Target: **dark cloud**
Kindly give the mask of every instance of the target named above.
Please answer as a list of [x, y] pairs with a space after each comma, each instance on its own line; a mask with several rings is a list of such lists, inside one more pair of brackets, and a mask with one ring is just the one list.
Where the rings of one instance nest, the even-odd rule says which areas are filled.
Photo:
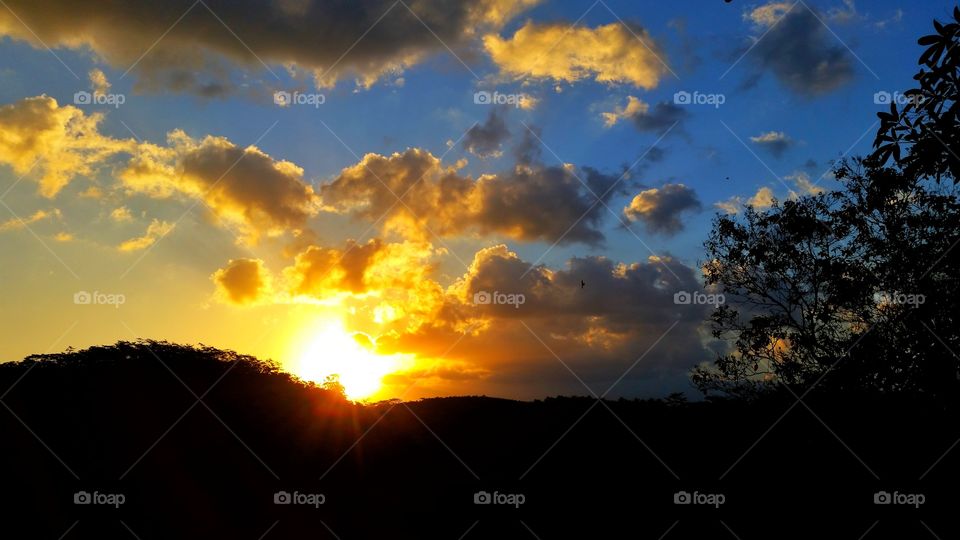
[[623, 194], [630, 190], [634, 190], [646, 188], [640, 180], [650, 168], [656, 164], [661, 163], [666, 157], [668, 153], [667, 149], [658, 146], [654, 146], [643, 150], [634, 162], [627, 162], [622, 165], [622, 169], [627, 172], [622, 181], [622, 186], [623, 190], [618, 194]]
[[[620, 175], [609, 175], [588, 167], [578, 169], [572, 166], [548, 166], [538, 163], [518, 165], [512, 170], [496, 174], [483, 175], [478, 179], [462, 176], [455, 168], [443, 166], [438, 159], [425, 150], [411, 149], [388, 156], [369, 154], [357, 165], [347, 168], [319, 190], [326, 209], [373, 221], [385, 216], [382, 226], [412, 238], [429, 239], [432, 235], [449, 236], [468, 234], [497, 234], [518, 240], [601, 245], [605, 237], [599, 228], [608, 211], [597, 200], [598, 196], [605, 202], [616, 193], [614, 187]], [[404, 204], [396, 203], [396, 197], [405, 194]]]
[[758, 76], [760, 72], [770, 71], [784, 86], [801, 95], [812, 96], [824, 94], [836, 89], [853, 79], [854, 73], [851, 56], [842, 43], [838, 41], [805, 4], [794, 4], [792, 10], [786, 11], [791, 3], [775, 3], [757, 8], [747, 16], [765, 32], [746, 57], [760, 70], [753, 76]]
[[675, 104], [667, 102], [661, 102], [656, 104], [651, 108], [646, 111], [635, 114], [632, 118], [633, 123], [638, 130], [645, 132], [651, 132], [662, 133], [675, 124], [686, 119], [689, 113], [681, 107]]
[[611, 127], [624, 120], [631, 121], [640, 132], [650, 132], [663, 133], [688, 117], [689, 113], [684, 108], [669, 102], [661, 102], [651, 106], [641, 99], [634, 96], [627, 96], [627, 104], [616, 107], [612, 112], [603, 112], [601, 115], [605, 122], [605, 127]]
[[[440, 355], [454, 338], [458, 342], [455, 365], [472, 365], [489, 373], [484, 379], [471, 381], [472, 389], [504, 395], [512, 395], [511, 385], [526, 386], [525, 391], [555, 377], [560, 367], [552, 350], [598, 394], [605, 392], [640, 356], [644, 358], [612, 392], [610, 396], [666, 393], [687, 389], [689, 368], [713, 357], [701, 328], [711, 306], [673, 303], [675, 292], [700, 290], [696, 270], [668, 257], [653, 257], [638, 263], [619, 263], [604, 257], [571, 258], [563, 269], [553, 270], [528, 263], [502, 245], [479, 250], [467, 272], [448, 290], [447, 305], [436, 318], [414, 331], [383, 338], [378, 343], [390, 352], [415, 350], [425, 355]], [[476, 296], [494, 292], [524, 296], [523, 304], [474, 303]], [[581, 394], [585, 390], [575, 381], [557, 379], [552, 392]], [[469, 325], [477, 330], [458, 334], [452, 330]]]
[[699, 54], [700, 51], [709, 50], [709, 47], [705, 47], [704, 39], [696, 34], [691, 34], [688, 29], [686, 19], [682, 18], [677, 18], [668, 22], [668, 26], [676, 31], [679, 42], [678, 50], [680, 60], [672, 62], [674, 66], [679, 65], [684, 72], [691, 73], [695, 71], [703, 64], [704, 60]]
[[513, 150], [518, 165], [530, 165], [540, 160], [542, 153], [542, 145], [539, 139], [542, 130], [536, 126], [526, 126], [520, 139]]
[[[482, 250], [476, 254], [473, 264], [455, 287], [459, 287], [466, 301], [472, 301], [475, 293], [483, 291], [500, 291], [525, 294], [522, 312], [510, 305], [487, 304], [477, 307], [483, 312], [509, 318], [548, 318], [559, 317], [577, 319], [570, 322], [581, 330], [588, 317], [604, 317], [603, 327], [614, 332], [620, 332], [638, 323], [655, 323], [662, 319], [662, 312], [674, 310], [673, 295], [676, 289], [699, 288], [693, 270], [668, 257], [661, 261], [658, 257], [644, 263], [620, 264], [604, 256], [575, 257], [568, 260], [564, 269], [552, 270], [545, 267], [533, 267], [505, 248], [501, 246]], [[643, 297], [648, 300], [642, 304], [622, 300]], [[581, 281], [590, 284], [591, 290], [581, 290]]]
[[465, 135], [462, 142], [463, 147], [471, 153], [481, 158], [492, 157], [497, 157], [502, 154], [501, 148], [502, 143], [511, 136], [504, 117], [505, 113], [500, 107], [494, 107], [484, 123], [474, 125]]
[[624, 208], [624, 215], [629, 221], [643, 223], [649, 232], [671, 235], [682, 230], [684, 226], [681, 216], [685, 213], [698, 211], [703, 207], [694, 190], [682, 184], [666, 184], [659, 188], [652, 188], [641, 192], [632, 199], [629, 205]]
[[253, 244], [264, 233], [303, 230], [308, 218], [316, 213], [316, 197], [312, 188], [303, 178], [303, 170], [290, 162], [275, 159], [253, 146], [242, 148], [223, 137], [208, 136], [198, 142], [180, 131], [168, 133], [168, 146], [162, 146], [144, 142], [139, 145], [137, 153], [119, 174], [126, 189], [160, 198], [183, 195], [201, 198], [219, 219], [238, 224], [246, 241]]
[[657, 163], [661, 162], [666, 158], [667, 150], [663, 148], [654, 146], [648, 149], [643, 156], [643, 159], [652, 163]]
[[763, 149], [767, 151], [776, 158], [780, 158], [786, 151], [795, 145], [795, 141], [783, 132], [770, 131], [757, 136], [750, 137], [751, 142]]
[[613, 194], [611, 187], [617, 178], [586, 167], [579, 172], [567, 167], [557, 166], [544, 166], [535, 168], [518, 167], [512, 172], [482, 178], [478, 183], [478, 193], [482, 203], [481, 210], [474, 219], [481, 232], [495, 232], [526, 240], [538, 240], [568, 244], [577, 242], [592, 245], [601, 245], [605, 237], [598, 228], [608, 212], [598, 197], [605, 203]]
[[495, 31], [537, 1], [482, 0], [475, 2], [424, 0], [408, 3], [415, 15], [402, 4], [387, 0], [209, 0], [197, 4], [191, 0], [107, 0], [83, 4], [70, 0], [9, 0], [0, 14], [0, 33], [39, 48], [50, 47], [87, 48], [116, 69], [125, 70], [135, 65], [142, 87], [158, 87], [203, 93], [211, 96], [220, 95], [234, 86], [227, 75], [231, 66], [239, 65], [257, 72], [265, 72], [262, 61], [271, 66], [293, 66], [325, 85], [350, 76], [364, 86], [418, 62], [431, 53], [459, 47], [485, 31]]

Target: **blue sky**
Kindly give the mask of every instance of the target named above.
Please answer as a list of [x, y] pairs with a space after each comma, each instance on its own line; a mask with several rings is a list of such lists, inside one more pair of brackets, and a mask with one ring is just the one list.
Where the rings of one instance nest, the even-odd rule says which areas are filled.
[[[175, 29], [144, 51], [176, 17], [178, 4], [133, 30], [99, 38], [81, 15], [75, 25], [16, 1], [0, 17], [0, 105], [18, 106], [28, 98], [46, 95], [87, 115], [104, 114], [97, 133], [121, 146], [131, 139], [164, 147], [168, 134], [180, 129], [196, 142], [211, 134], [241, 149], [253, 144], [274, 162], [289, 161], [304, 171], [296, 183], [321, 193], [369, 153], [385, 156], [418, 148], [438, 158], [465, 178], [507, 174], [519, 165], [513, 149], [537, 131], [540, 169], [573, 164], [581, 180], [590, 167], [614, 180], [634, 164], [596, 220], [604, 241], [559, 243], [519, 226], [497, 230], [497, 218], [485, 218], [477, 230], [444, 222], [453, 232], [435, 237], [433, 230], [421, 231], [431, 251], [429, 276], [447, 296], [470, 293], [471, 263], [483, 249], [504, 243], [514, 258], [560, 272], [572, 258], [597, 257], [630, 264], [657, 254], [694, 269], [719, 202], [743, 204], [766, 186], [778, 199], [810, 193], [802, 177], [829, 190], [831, 159], [868, 152], [876, 130], [876, 93], [909, 89], [920, 50], [915, 40], [930, 31], [932, 18], [949, 16], [951, 2], [805, 0], [797, 3], [700, 1], [695, 9], [668, 2], [532, 2], [507, 9], [497, 20], [472, 12], [410, 45], [414, 54], [397, 69], [389, 52], [406, 45], [401, 34], [370, 34], [388, 45], [352, 63], [365, 45], [343, 51], [342, 45], [362, 36], [347, 31], [327, 52], [317, 52], [332, 29], [309, 34], [315, 43], [282, 42], [282, 37], [259, 37], [243, 31], [258, 27], [257, 7], [323, 15], [323, 2], [250, 2], [235, 5], [209, 1], [208, 10], [222, 14], [222, 27], [198, 6], [182, 26], [226, 34], [210, 38]], [[39, 195], [34, 170], [21, 182], [14, 155], [1, 156], [0, 179], [12, 189], [5, 200], [17, 217], [25, 217], [45, 208], [57, 208], [61, 236], [48, 219], [0, 235], [0, 247], [20, 252], [20, 263], [4, 272], [11, 296], [25, 298], [16, 283], [32, 282], [28, 290], [57, 290], [42, 306], [55, 307], [65, 293], [78, 287], [126, 290], [132, 298], [149, 298], [164, 290], [169, 312], [196, 309], [232, 328], [253, 328], [269, 319], [279, 325], [305, 324], [304, 304], [328, 306], [334, 301], [315, 292], [310, 302], [286, 289], [279, 300], [254, 300], [239, 308], [222, 299], [226, 282], [212, 276], [239, 261], [260, 261], [278, 286], [299, 249], [308, 244], [332, 248], [350, 240], [401, 241], [388, 230], [322, 195], [303, 223], [271, 222], [270, 241], [238, 241], [237, 232], [257, 225], [239, 222], [227, 227], [202, 209], [186, 212], [197, 200], [189, 189], [171, 199], [116, 186], [125, 162], [108, 162], [88, 174], [110, 196], [80, 197], [88, 183], [77, 177], [54, 196]], [[484, 43], [489, 35], [517, 43], [522, 29], [572, 28], [593, 32], [607, 27], [630, 43], [615, 45], [643, 60], [657, 80], [647, 85], [634, 80], [597, 81], [609, 66], [586, 65], [576, 80], [553, 76], [514, 76]], [[285, 360], [284, 337], [260, 345], [217, 324], [206, 337], [196, 324], [151, 318], [149, 305], [131, 302], [124, 313], [141, 324], [137, 333], [183, 341], [206, 341]], [[347, 329], [396, 340], [390, 352], [430, 357], [411, 335], [429, 341], [423, 321], [379, 330], [352, 317], [367, 308], [339, 295], [339, 307], [322, 317], [340, 317]], [[544, 393], [523, 383], [537, 371], [512, 371], [462, 354], [455, 368], [465, 373], [486, 372], [476, 389], [525, 398]], [[122, 241], [124, 233], [106, 226], [118, 205], [132, 211], [133, 220], [116, 220], [143, 231], [155, 219], [173, 232], [146, 236], [144, 253], [118, 255], [108, 247]], [[40, 310], [10, 328], [32, 329], [0, 352], [5, 360], [43, 350], [62, 330], [40, 324]], [[678, 387], [686, 368], [675, 352], [658, 361], [626, 394]], [[493, 142], [501, 154], [478, 156], [459, 143], [469, 129], [485, 125], [495, 110], [507, 127]], [[618, 336], [626, 342], [635, 330], [645, 337], [620, 351], [609, 372], [599, 368], [591, 382], [609, 381], [659, 334], [657, 329], [637, 328]], [[126, 99], [120, 107], [74, 104], [74, 93], [91, 90], [90, 71], [101, 70], [112, 92]], [[130, 336], [113, 318], [73, 337], [72, 344], [86, 345]], [[626, 112], [610, 127], [602, 114], [622, 112], [633, 97], [654, 113], [660, 103], [680, 121], [661, 123]], [[473, 102], [476, 91], [529, 95], [536, 106], [502, 108]], [[276, 90], [323, 94], [322, 105], [278, 107], [273, 98]], [[185, 73], [218, 83], [214, 97], [168, 82]], [[677, 104], [676, 92], [722, 95], [723, 105]], [[369, 1], [370, 17], [392, 5], [381, 26], [405, 13], [395, 3]], [[624, 210], [645, 191], [665, 197], [633, 214]], [[215, 60], [181, 68], [163, 59], [180, 54]], [[442, 379], [431, 387], [434, 394], [464, 390]], [[99, 276], [117, 276], [133, 264], [135, 277], [123, 283]], [[310, 70], [333, 72], [335, 83], [313, 80]], [[430, 23], [431, 2], [411, 3]], [[60, 287], [70, 274], [86, 275], [88, 281]], [[667, 197], [668, 186], [683, 185], [682, 200]], [[369, 85], [354, 83], [357, 73], [375, 73]], [[538, 219], [550, 219], [549, 201], [538, 208]], [[489, 14], [510, 2], [487, 0]], [[437, 358], [425, 371], [441, 378]], [[207, 199], [216, 219], [227, 212]], [[546, 393], [570, 389], [568, 379]], [[565, 327], [563, 322], [544, 321], [545, 328]], [[48, 283], [29, 277], [50, 272]], [[56, 316], [65, 327], [73, 315]]]

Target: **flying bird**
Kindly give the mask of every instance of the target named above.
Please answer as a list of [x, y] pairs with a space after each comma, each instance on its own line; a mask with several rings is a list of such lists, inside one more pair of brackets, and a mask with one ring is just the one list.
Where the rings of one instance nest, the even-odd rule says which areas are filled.
[[582, 279], [580, 283], [581, 288], [584, 288], [585, 287], [585, 283]]

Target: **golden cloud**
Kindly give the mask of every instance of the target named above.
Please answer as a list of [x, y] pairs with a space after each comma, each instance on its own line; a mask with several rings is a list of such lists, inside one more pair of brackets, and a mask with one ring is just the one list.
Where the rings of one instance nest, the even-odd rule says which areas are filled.
[[61, 218], [61, 211], [55, 208], [49, 211], [45, 210], [39, 210], [25, 218], [14, 217], [0, 223], [0, 232], [23, 229], [31, 224], [48, 219], [57, 219]]
[[572, 28], [563, 24], [540, 24], [528, 22], [508, 40], [492, 33], [483, 38], [485, 49], [502, 72], [513, 78], [547, 79], [571, 83], [590, 79], [609, 84], [623, 83], [650, 90], [657, 87], [667, 68], [661, 59], [663, 55], [646, 30], [639, 28], [628, 28], [625, 24], [613, 23], [593, 28], [578, 27]]
[[8, 165], [19, 175], [31, 174], [37, 177], [40, 194], [46, 197], [54, 197], [74, 178], [94, 175], [98, 167], [109, 157], [120, 152], [133, 152], [136, 141], [112, 139], [99, 133], [98, 126], [102, 119], [102, 114], [87, 114], [72, 105], [60, 106], [55, 99], [44, 95], [26, 98], [14, 103], [0, 106], [0, 163]]
[[[785, 176], [785, 179], [789, 180], [796, 186], [799, 191], [799, 195], [818, 195], [824, 193], [824, 188], [818, 186], [816, 182], [812, 181], [809, 175], [802, 171], [798, 171], [791, 175]], [[798, 193], [791, 191], [790, 196], [795, 199], [798, 195]]]
[[371, 284], [367, 278], [367, 271], [374, 262], [374, 258], [384, 249], [381, 240], [373, 239], [365, 244], [359, 244], [352, 240], [348, 241], [343, 249], [310, 246], [304, 251], [296, 255], [294, 265], [283, 270], [285, 277], [291, 284], [291, 292], [298, 296], [319, 296], [336, 291], [344, 291], [354, 293], [362, 293], [367, 291]]
[[684, 225], [681, 216], [687, 212], [695, 212], [700, 210], [701, 204], [694, 190], [681, 183], [664, 185], [659, 188], [653, 188], [645, 190], [636, 195], [624, 209], [624, 214], [628, 220], [642, 222], [649, 231], [667, 234], [673, 234], [683, 229]]
[[[411, 242], [392, 243], [376, 239], [363, 243], [350, 241], [339, 247], [308, 246], [281, 273], [279, 294], [274, 294], [270, 274], [259, 259], [235, 259], [212, 276], [220, 300], [241, 306], [267, 302], [312, 301], [341, 306], [347, 327], [375, 337], [370, 343], [379, 354], [414, 354], [417, 362], [385, 379], [387, 385], [409, 386], [414, 379], [423, 390], [473, 384], [497, 384], [507, 380], [540, 380], [557, 376], [557, 361], [544, 346], [560, 353], [587, 380], [612, 380], [621, 375], [633, 360], [657, 342], [657, 346], [624, 384], [634, 393], [645, 377], [655, 377], [661, 383], [685, 385], [688, 367], [708, 358], [699, 329], [708, 307], [675, 305], [673, 292], [699, 288], [694, 270], [665, 255], [637, 263], [617, 263], [603, 257], [572, 258], [561, 271], [529, 264], [503, 244], [478, 250], [466, 271], [446, 288], [440, 285], [432, 262], [441, 253], [428, 244]], [[520, 306], [478, 300], [484, 294], [524, 296]], [[502, 386], [496, 392], [507, 393]]]
[[613, 126], [621, 120], [630, 119], [639, 114], [643, 114], [647, 113], [649, 109], [649, 105], [634, 96], [628, 96], [628, 101], [626, 105], [622, 107], [617, 107], [611, 112], [604, 112], [600, 114], [604, 120], [604, 126], [608, 128]]
[[215, 296], [223, 302], [238, 305], [250, 305], [258, 303], [269, 298], [271, 290], [271, 276], [260, 259], [241, 258], [230, 260], [225, 268], [218, 269], [211, 277], [216, 286]]
[[610, 197], [617, 178], [588, 168], [578, 170], [571, 166], [519, 166], [505, 173], [484, 175], [477, 179], [460, 175], [456, 167], [446, 167], [428, 151], [415, 148], [388, 156], [368, 154], [357, 164], [346, 169], [319, 189], [325, 210], [346, 213], [372, 222], [383, 218], [382, 230], [386, 233], [396, 233], [405, 238], [428, 242], [435, 236], [443, 237], [467, 234], [499, 234], [512, 239], [531, 241], [601, 243], [604, 237], [597, 227], [607, 211], [597, 200], [597, 196]]
[[[254, 146], [240, 148], [224, 137], [208, 136], [197, 142], [180, 130], [169, 132], [166, 145], [112, 138], [99, 132], [102, 114], [86, 114], [75, 106], [60, 106], [55, 99], [45, 96], [36, 96], [0, 107], [0, 164], [9, 165], [17, 174], [36, 177], [41, 195], [53, 198], [76, 177], [93, 178], [114, 154], [129, 154], [117, 175], [128, 193], [163, 198], [178, 195], [201, 199], [217, 218], [239, 227], [242, 241], [253, 244], [264, 234], [273, 235], [289, 231], [296, 235], [304, 229], [306, 220], [318, 211], [317, 198], [312, 188], [303, 178], [303, 170], [291, 162], [274, 159]], [[102, 198], [103, 190], [94, 184], [80, 195], [91, 198]], [[126, 242], [127, 249], [140, 249], [147, 237]], [[115, 220], [127, 219], [121, 208], [110, 215]], [[97, 77], [91, 72], [95, 85]]]
[[412, 241], [398, 242], [385, 242], [379, 239], [372, 239], [364, 244], [349, 240], [340, 248], [311, 245], [295, 256], [293, 264], [282, 270], [283, 288], [293, 300], [348, 305], [356, 324], [367, 327], [374, 325], [384, 332], [415, 327], [434, 316], [442, 303], [443, 289], [432, 277], [434, 266], [432, 260], [439, 252], [428, 243]]
[[744, 205], [751, 206], [757, 210], [763, 210], [771, 207], [775, 199], [773, 190], [767, 186], [763, 186], [752, 196], [744, 202], [743, 197], [739, 196], [732, 197], [724, 201], [719, 201], [713, 205], [722, 210], [728, 214], [738, 214]]
[[124, 186], [131, 192], [147, 194], [152, 197], [164, 198], [179, 194], [203, 200], [218, 218], [239, 227], [244, 242], [254, 245], [262, 234], [276, 234], [305, 227], [305, 221], [317, 211], [315, 192], [303, 179], [303, 170], [291, 162], [275, 160], [254, 146], [240, 148], [225, 138], [210, 136], [196, 142], [179, 129], [168, 134], [168, 146], [161, 146], [150, 143], [141, 143], [136, 154], [119, 174]]
[[776, 24], [792, 10], [794, 4], [788, 2], [772, 2], [765, 5], [759, 6], [744, 14], [744, 18], [758, 25], [766, 27], [772, 26]]
[[132, 221], [132, 215], [129, 209], [123, 206], [111, 210], [110, 216], [111, 220], [119, 223]]
[[772, 206], [774, 199], [774, 195], [771, 188], [765, 186], [758, 189], [758, 190], [747, 202], [748, 205], [752, 206], [756, 209], [766, 209]]
[[714, 207], [718, 208], [727, 214], [738, 214], [741, 210], [742, 202], [742, 198], [738, 196], [735, 196], [728, 199], [720, 201], [714, 203]]
[[[624, 385], [635, 389], [648, 377], [680, 387], [687, 384], [686, 373], [691, 366], [710, 357], [699, 330], [708, 308], [701, 306], [676, 306], [672, 295], [678, 290], [697, 290], [699, 286], [694, 270], [668, 256], [652, 257], [643, 263], [617, 263], [603, 257], [572, 258], [561, 271], [529, 264], [503, 244], [478, 250], [467, 271], [448, 287], [436, 315], [408, 331], [381, 335], [376, 341], [380, 353], [415, 353], [421, 360], [413, 371], [396, 374], [399, 382], [422, 376], [425, 384], [441, 384], [447, 389], [469, 379], [476, 393], [478, 379], [493, 385], [507, 381], [540, 380], [563, 374], [551, 350], [587, 380], [616, 380], [647, 348], [651, 350]], [[522, 304], [501, 303], [494, 298], [515, 298], [522, 294]], [[572, 386], [569, 391], [583, 392], [581, 387]], [[503, 395], [503, 385], [496, 390]]]
[[148, 226], [144, 235], [124, 241], [118, 247], [118, 251], [125, 252], [138, 251], [149, 247], [172, 231], [175, 225], [161, 220], [154, 219]]
[[104, 72], [98, 68], [94, 68], [89, 71], [88, 76], [91, 86], [92, 92], [96, 95], [103, 95], [110, 91], [111, 86]]

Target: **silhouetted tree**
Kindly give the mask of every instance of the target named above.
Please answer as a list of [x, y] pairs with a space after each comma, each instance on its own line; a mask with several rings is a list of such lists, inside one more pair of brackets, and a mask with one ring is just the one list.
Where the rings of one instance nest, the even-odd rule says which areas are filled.
[[927, 47], [918, 60], [922, 70], [914, 76], [920, 87], [903, 93], [908, 99], [901, 110], [895, 100], [891, 102], [890, 113], [878, 113], [881, 123], [874, 145], [875, 151], [870, 158], [878, 165], [884, 165], [891, 157], [908, 175], [941, 178], [947, 174], [956, 184], [960, 179], [960, 133], [958, 129], [958, 71], [960, 63], [960, 10], [955, 7], [953, 13], [954, 21], [944, 24], [933, 21], [937, 33], [921, 37], [917, 43]]
[[807, 385], [819, 380], [824, 388], [923, 392], [943, 399], [957, 390], [958, 359], [951, 351], [960, 349], [960, 327], [956, 321], [959, 259], [954, 247], [960, 240], [960, 208], [955, 187], [906, 175], [902, 169], [878, 168], [859, 161], [838, 164], [834, 172], [842, 185], [840, 190], [776, 204], [765, 212], [748, 208], [742, 217], [719, 216], [705, 245], [709, 259], [704, 265], [706, 283], [722, 289], [728, 301], [712, 314], [713, 336], [733, 341], [731, 351], [718, 357], [714, 367], [696, 369], [693, 380], [703, 391], [718, 390], [741, 394], [762, 391], [771, 382]]
[[331, 374], [326, 377], [324, 381], [320, 386], [324, 389], [334, 393], [345, 398], [346, 392], [345, 388], [340, 379], [339, 375]]
[[721, 287], [727, 301], [712, 313], [714, 337], [733, 341], [733, 352], [719, 356], [715, 369], [698, 369], [693, 379], [702, 390], [721, 389], [740, 392], [755, 390], [771, 377], [789, 383], [799, 383], [823, 372], [843, 351], [850, 338], [849, 327], [843, 324], [845, 300], [840, 297], [850, 290], [842, 286], [842, 278], [857, 267], [856, 262], [842, 257], [843, 237], [835, 232], [827, 195], [774, 204], [768, 212], [759, 212], [748, 206], [742, 220], [732, 216], [719, 216], [705, 245], [709, 259], [703, 266], [707, 285]]
[[[773, 387], [770, 383], [812, 385], [827, 389], [914, 392], [945, 401], [957, 396], [960, 341], [960, 327], [957, 323], [960, 261], [960, 203], [957, 196], [960, 138], [956, 83], [960, 75], [960, 24], [934, 22], [938, 34], [919, 39], [927, 47], [920, 59], [919, 88], [905, 93], [911, 100], [899, 113], [895, 102], [890, 113], [880, 113], [882, 124], [873, 156], [835, 165], [834, 173], [841, 186], [838, 190], [777, 203], [764, 212], [748, 208], [742, 216], [718, 216], [705, 246], [708, 258], [704, 268], [706, 284], [722, 289], [728, 301], [712, 314], [713, 336], [733, 341], [731, 351], [720, 355], [713, 366], [696, 368], [693, 378], [700, 389], [749, 396]], [[953, 12], [960, 23], [960, 9]], [[946, 175], [955, 182], [941, 182]]]

